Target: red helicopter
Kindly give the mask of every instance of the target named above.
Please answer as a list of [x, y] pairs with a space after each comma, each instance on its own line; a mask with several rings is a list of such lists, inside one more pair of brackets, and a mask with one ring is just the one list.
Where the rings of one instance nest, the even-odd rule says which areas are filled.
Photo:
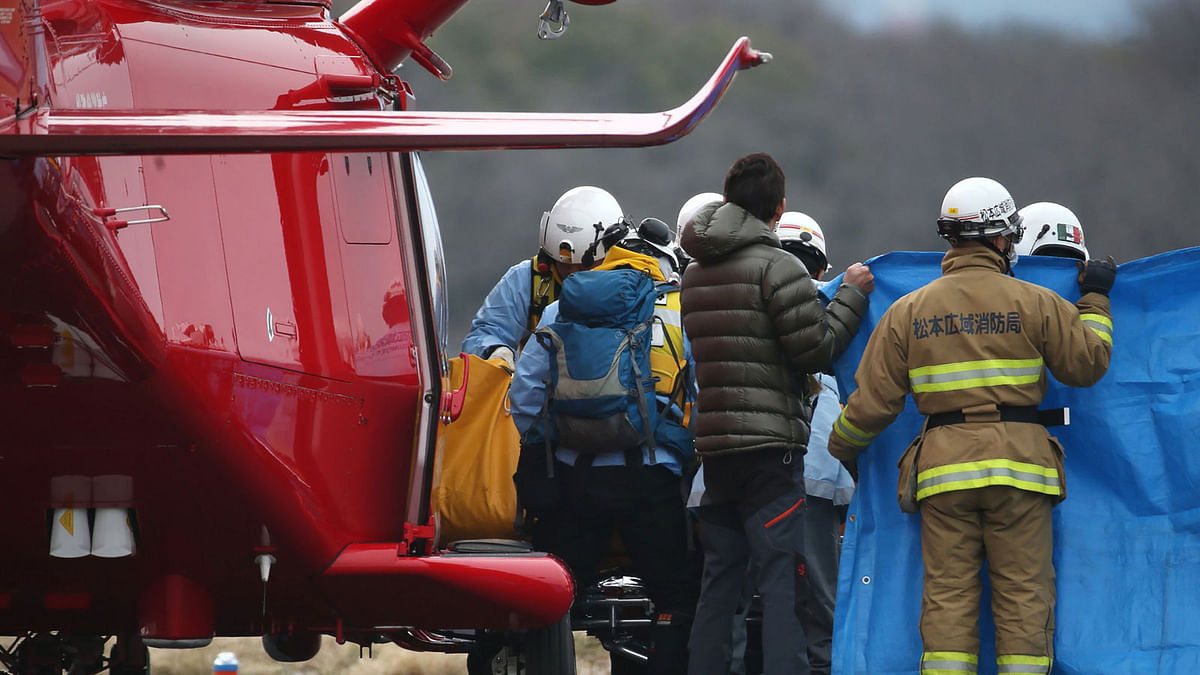
[[[484, 114], [412, 111], [410, 85], [391, 73], [406, 58], [447, 79], [451, 67], [423, 43], [467, 0], [365, 0], [335, 20], [329, 0], [0, 0], [0, 481], [6, 537], [0, 569], [0, 634], [17, 637], [0, 651], [1, 666], [13, 673], [149, 673], [147, 647], [203, 647], [215, 636], [262, 635], [269, 655], [284, 661], [311, 659], [323, 633], [364, 645], [384, 638], [414, 649], [465, 650], [472, 640], [437, 631], [526, 631], [530, 674], [564, 672], [552, 659], [573, 594], [571, 576], [556, 559], [531, 551], [460, 547], [441, 541], [429, 503], [433, 451], [440, 418], [453, 416], [457, 396], [446, 388], [445, 272], [435, 211], [416, 150], [631, 147], [669, 143], [688, 133], [718, 101], [738, 71], [767, 59], [741, 38], [695, 97], [673, 110], [642, 114]], [[566, 28], [563, 0], [552, 0], [541, 17], [544, 35]]]

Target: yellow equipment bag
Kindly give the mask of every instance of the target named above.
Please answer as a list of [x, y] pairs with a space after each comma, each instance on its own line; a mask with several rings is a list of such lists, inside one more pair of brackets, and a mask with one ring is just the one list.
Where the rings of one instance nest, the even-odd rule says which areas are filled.
[[516, 492], [513, 479], [520, 451], [520, 438], [508, 408], [507, 395], [512, 376], [498, 361], [487, 361], [473, 355], [464, 354], [450, 360], [449, 392], [466, 388], [460, 411], [455, 421], [439, 424], [430, 510], [438, 515], [441, 532], [439, 539], [442, 544], [463, 539], [486, 538], [519, 538], [514, 529], [516, 513]]

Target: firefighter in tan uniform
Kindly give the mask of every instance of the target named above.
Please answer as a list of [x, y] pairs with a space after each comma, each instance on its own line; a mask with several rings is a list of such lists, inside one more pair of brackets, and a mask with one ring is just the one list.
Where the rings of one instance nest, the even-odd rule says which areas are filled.
[[953, 245], [942, 261], [942, 277], [894, 302], [871, 335], [856, 375], [857, 387], [830, 433], [829, 451], [843, 461], [851, 461], [900, 413], [908, 392], [927, 419], [923, 432], [901, 459], [901, 503], [910, 512], [919, 508], [925, 579], [920, 628], [924, 646], [921, 674], [976, 673], [979, 649], [980, 569], [986, 558], [992, 585], [998, 673], [1050, 673], [1053, 656], [1055, 574], [1052, 562], [1051, 508], [1065, 497], [1062, 448], [1040, 423], [1037, 408], [1046, 390], [1046, 368], [1064, 385], [1092, 386], [1107, 370], [1112, 349], [1113, 329], [1107, 294], [1116, 276], [1112, 260], [1080, 262], [1081, 299], [1073, 306], [1052, 291], [1011, 277], [1010, 258], [1023, 229], [1013, 201], [1004, 186], [988, 178], [968, 178], [954, 185], [945, 196], [937, 229]]

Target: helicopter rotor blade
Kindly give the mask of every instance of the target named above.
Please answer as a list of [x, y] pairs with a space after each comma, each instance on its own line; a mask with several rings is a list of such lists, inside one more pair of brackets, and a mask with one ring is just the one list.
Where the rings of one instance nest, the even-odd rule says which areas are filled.
[[738, 39], [715, 72], [692, 98], [672, 110], [648, 113], [521, 113], [345, 111], [197, 111], [57, 110], [44, 108], [0, 124], [0, 156], [216, 154], [268, 152], [343, 151], [476, 150], [538, 148], [645, 147], [673, 142], [693, 130], [718, 102], [738, 71], [770, 61], [770, 54], [752, 49], [748, 37]]

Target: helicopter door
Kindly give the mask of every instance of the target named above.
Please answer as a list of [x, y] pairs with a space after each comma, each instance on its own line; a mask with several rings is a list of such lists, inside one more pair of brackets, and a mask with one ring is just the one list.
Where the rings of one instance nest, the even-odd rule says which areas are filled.
[[213, 156], [212, 173], [215, 184], [239, 353], [244, 360], [348, 381], [352, 374], [340, 337], [347, 334], [345, 296], [341, 281], [342, 263], [327, 174], [330, 169], [326, 155], [313, 153], [282, 153], [266, 155]]
[[405, 179], [397, 187], [415, 198], [415, 203], [410, 205], [403, 220], [401, 234], [409, 294], [408, 301], [412, 318], [413, 342], [419, 370], [422, 405], [418, 414], [414, 459], [406, 508], [406, 519], [410, 522], [427, 522], [441, 393], [447, 382], [449, 369], [445, 354], [448, 324], [446, 270], [438, 221], [430, 190], [418, 153], [396, 153], [392, 157], [397, 174]]
[[[152, 311], [159, 311], [168, 342], [231, 352], [235, 349], [235, 332], [230, 309], [230, 290], [226, 284], [226, 265], [213, 184], [210, 158], [203, 156], [146, 156], [140, 162], [145, 191], [142, 199], [135, 188], [124, 194], [130, 205], [141, 203], [162, 205], [170, 211], [171, 219], [163, 224], [127, 227], [118, 234], [122, 249], [126, 251], [135, 278]], [[144, 279], [152, 266], [157, 278], [153, 294]], [[145, 236], [151, 237], [154, 256], [146, 256]], [[113, 200], [111, 207], [128, 205]]]

